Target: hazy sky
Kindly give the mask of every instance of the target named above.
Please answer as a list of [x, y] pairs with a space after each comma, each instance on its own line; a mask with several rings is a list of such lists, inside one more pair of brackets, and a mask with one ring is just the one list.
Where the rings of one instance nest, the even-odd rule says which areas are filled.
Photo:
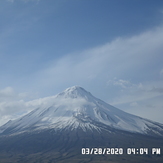
[[0, 97], [0, 125], [4, 123], [9, 119], [13, 119], [30, 110], [27, 106], [27, 102], [34, 99], [41, 98], [54, 95], [73, 85], [78, 85], [89, 91], [95, 96], [127, 112], [146, 118], [163, 123], [163, 20], [163, 0], [77, 0], [0, 0]]

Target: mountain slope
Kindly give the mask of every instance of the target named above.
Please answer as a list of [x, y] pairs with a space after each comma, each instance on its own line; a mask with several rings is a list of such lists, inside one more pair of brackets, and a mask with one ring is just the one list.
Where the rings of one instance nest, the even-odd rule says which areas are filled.
[[81, 129], [84, 131], [96, 129], [99, 133], [103, 129], [107, 130], [114, 129], [136, 133], [151, 135], [159, 136], [163, 136], [163, 125], [159, 123], [148, 120], [125, 112], [114, 107], [93, 96], [93, 95], [82, 88], [77, 86], [74, 86], [67, 89], [61, 93], [55, 96], [45, 99], [46, 105], [42, 105], [26, 115], [16, 120], [10, 121], [4, 125], [0, 127], [0, 134], [16, 134], [29, 131], [35, 131], [47, 129], [52, 129], [59, 130], [68, 129], [72, 130]]

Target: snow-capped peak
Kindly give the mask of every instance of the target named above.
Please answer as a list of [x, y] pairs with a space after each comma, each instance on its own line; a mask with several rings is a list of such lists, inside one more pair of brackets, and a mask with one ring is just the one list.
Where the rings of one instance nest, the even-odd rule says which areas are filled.
[[66, 89], [66, 90], [59, 94], [57, 95], [60, 96], [67, 98], [70, 97], [68, 98], [73, 98], [84, 97], [92, 95], [89, 93], [91, 92], [88, 92], [83, 88], [79, 86], [73, 86]]
[[79, 86], [73, 86], [68, 88], [63, 92], [72, 92], [76, 91], [81, 92], [81, 91], [88, 92], [81, 87]]
[[91, 129], [89, 130], [95, 129], [99, 130], [102, 129], [98, 126], [103, 126], [120, 130], [145, 134], [151, 133], [162, 134], [163, 132], [163, 125], [140, 117], [129, 114], [110, 105], [99, 99], [98, 99], [81, 87], [77, 86], [73, 86], [58, 94], [58, 95], [47, 98], [44, 98], [44, 102], [46, 105], [39, 106], [31, 112], [24, 116], [16, 120], [9, 122], [1, 127], [0, 128], [0, 134], [9, 129], [13, 132], [22, 132], [32, 130], [41, 130], [46, 128], [62, 129], [69, 128], [72, 130], [79, 128], [84, 129], [82, 130]]

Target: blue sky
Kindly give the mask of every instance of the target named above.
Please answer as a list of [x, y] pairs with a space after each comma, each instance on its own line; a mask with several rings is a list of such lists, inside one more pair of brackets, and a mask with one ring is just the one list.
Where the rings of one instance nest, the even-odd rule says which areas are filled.
[[13, 0], [0, 0], [0, 74], [1, 78], [0, 83], [0, 115], [1, 119], [0, 124], [2, 124], [9, 119], [13, 119], [24, 112], [29, 111], [25, 104], [27, 101], [57, 94], [65, 89], [74, 85], [80, 85], [97, 97], [125, 111], [156, 121], [163, 123], [162, 117], [163, 113], [163, 54], [163, 1], [161, 0], [101, 0]]

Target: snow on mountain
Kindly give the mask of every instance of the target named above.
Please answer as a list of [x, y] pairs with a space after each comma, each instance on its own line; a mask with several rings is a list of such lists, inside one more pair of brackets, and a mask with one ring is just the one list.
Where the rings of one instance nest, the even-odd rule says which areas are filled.
[[[18, 119], [11, 121], [0, 127], [0, 133], [6, 133], [4, 132], [14, 133], [18, 133], [27, 131], [40, 130], [44, 129], [53, 128], [57, 130], [66, 129], [64, 128], [73, 130], [79, 128], [83, 129], [85, 131], [88, 129], [92, 130], [93, 129], [97, 129], [100, 133], [100, 126], [95, 124], [107, 126], [112, 128], [131, 132], [145, 134], [154, 133], [157, 135], [162, 135], [163, 131], [163, 125], [131, 114], [127, 113], [112, 106], [93, 96], [93, 95], [82, 88], [77, 86], [74, 86], [69, 88], [55, 96], [49, 97], [42, 99], [43, 103], [31, 112], [24, 116]], [[35, 100], [34, 102], [38, 103], [38, 100]]]

